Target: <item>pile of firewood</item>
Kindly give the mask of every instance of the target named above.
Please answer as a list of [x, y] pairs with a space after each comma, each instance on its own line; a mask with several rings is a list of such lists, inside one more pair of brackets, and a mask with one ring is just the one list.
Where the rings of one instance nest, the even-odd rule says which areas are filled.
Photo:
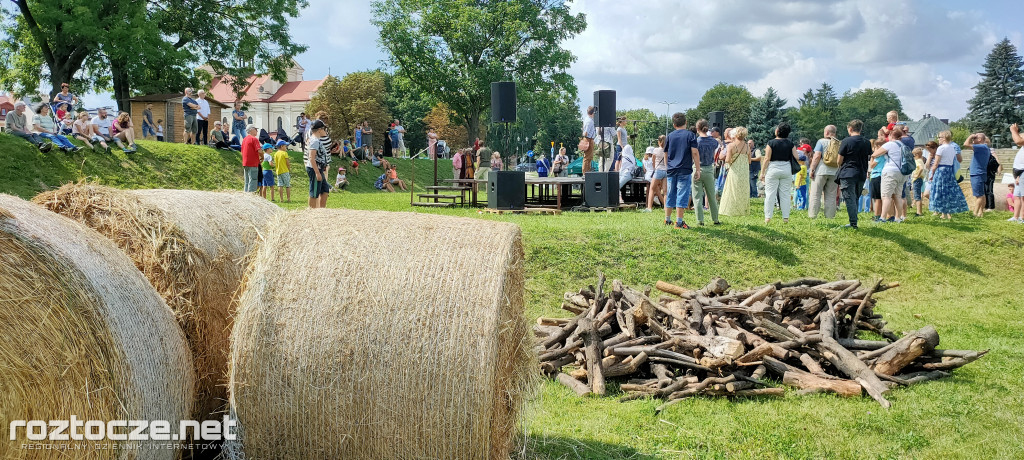
[[[541, 370], [580, 395], [606, 395], [606, 379], [618, 378], [623, 401], [648, 397], [665, 399], [658, 411], [687, 397], [699, 395], [740, 397], [784, 394], [784, 389], [767, 380], [769, 373], [784, 385], [800, 389], [799, 393], [831, 392], [844, 396], [860, 396], [864, 391], [886, 408], [891, 404], [884, 397], [890, 389], [948, 376], [950, 371], [982, 357], [987, 351], [937, 349], [940, 337], [930, 325], [899, 338], [874, 311], [876, 293], [899, 286], [878, 281], [865, 285], [858, 281], [806, 279], [775, 283], [744, 291], [730, 291], [728, 282], [718, 277], [697, 291], [659, 281], [655, 288], [670, 295], [651, 300], [650, 289], [634, 290], [615, 279], [605, 291], [605, 277], [599, 273], [598, 285], [565, 294], [562, 308], [578, 315], [570, 319], [540, 318], [535, 329]], [[868, 331], [886, 340], [858, 340], [857, 331]]]

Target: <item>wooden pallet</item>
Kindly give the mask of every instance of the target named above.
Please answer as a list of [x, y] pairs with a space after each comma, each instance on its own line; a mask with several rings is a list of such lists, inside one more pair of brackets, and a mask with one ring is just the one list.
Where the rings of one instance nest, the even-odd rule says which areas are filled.
[[507, 210], [487, 208], [486, 211], [491, 214], [536, 214], [559, 215], [561, 214], [561, 210], [550, 208], [528, 208], [512, 210]]
[[621, 204], [616, 207], [581, 207], [575, 208], [572, 210], [595, 212], [611, 212], [632, 210], [636, 210], [638, 206], [636, 203], [629, 203], [625, 204]]

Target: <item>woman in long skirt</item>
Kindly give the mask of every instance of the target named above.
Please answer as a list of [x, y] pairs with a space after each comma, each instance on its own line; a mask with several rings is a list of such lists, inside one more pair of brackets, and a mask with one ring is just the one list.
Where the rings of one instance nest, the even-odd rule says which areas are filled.
[[746, 127], [737, 127], [732, 129], [732, 134], [735, 140], [726, 147], [725, 160], [723, 168], [728, 167], [721, 200], [720, 214], [730, 216], [744, 216], [749, 214], [750, 187], [749, 174], [750, 154], [749, 147], [746, 141], [747, 131]]
[[952, 214], [969, 211], [967, 202], [962, 190], [956, 182], [956, 172], [953, 165], [962, 162], [962, 157], [951, 144], [951, 131], [944, 131], [939, 133], [940, 145], [935, 154], [936, 158], [932, 162], [932, 167], [929, 181], [933, 183], [931, 193], [931, 198], [929, 202], [929, 210], [940, 214], [941, 219], [950, 219]]

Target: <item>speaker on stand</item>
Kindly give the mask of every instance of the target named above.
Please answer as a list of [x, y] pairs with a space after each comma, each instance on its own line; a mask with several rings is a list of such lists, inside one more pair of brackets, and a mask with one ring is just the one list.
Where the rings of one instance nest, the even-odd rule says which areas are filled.
[[619, 206], [618, 198], [619, 194], [618, 186], [619, 182], [618, 172], [612, 171], [610, 172], [589, 172], [585, 174], [584, 193], [584, 202], [586, 207], [614, 208]]
[[[497, 171], [493, 170], [488, 174], [487, 181], [488, 207], [492, 209], [524, 209], [526, 197], [525, 172], [520, 171]], [[507, 158], [510, 152], [511, 136], [509, 125], [517, 121], [517, 92], [515, 82], [491, 82], [491, 123], [503, 123], [505, 127], [504, 152]]]
[[[594, 105], [595, 109], [594, 122], [599, 134], [595, 140], [599, 142], [603, 141], [603, 128], [615, 127], [616, 115], [616, 91], [612, 90], [599, 90], [594, 92]], [[605, 161], [608, 156], [608, 152], [602, 151], [601, 170], [605, 171]]]
[[713, 111], [708, 113], [708, 117], [709, 127], [712, 129], [717, 127], [720, 133], [724, 134], [725, 127], [724, 120], [724, 111]]

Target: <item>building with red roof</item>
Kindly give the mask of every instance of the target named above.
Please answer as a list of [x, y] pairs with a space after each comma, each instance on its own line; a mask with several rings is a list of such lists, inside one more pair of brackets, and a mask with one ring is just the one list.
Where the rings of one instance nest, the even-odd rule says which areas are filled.
[[15, 100], [9, 95], [5, 93], [0, 93], [0, 131], [6, 131], [5, 118], [7, 113], [14, 110], [14, 104]]
[[[300, 114], [322, 84], [323, 80], [304, 80], [304, 69], [293, 59], [293, 66], [286, 71], [286, 81], [277, 81], [269, 75], [253, 75], [247, 78], [240, 93], [236, 93], [229, 77], [215, 74], [211, 67], [204, 65], [201, 69], [207, 71], [212, 77], [209, 93], [211, 98], [231, 106], [235, 100], [243, 101], [243, 109], [246, 113], [248, 123], [271, 132], [282, 129], [290, 135], [296, 131], [295, 125]], [[229, 123], [231, 119], [231, 109], [226, 109], [221, 116], [222, 122]]]

